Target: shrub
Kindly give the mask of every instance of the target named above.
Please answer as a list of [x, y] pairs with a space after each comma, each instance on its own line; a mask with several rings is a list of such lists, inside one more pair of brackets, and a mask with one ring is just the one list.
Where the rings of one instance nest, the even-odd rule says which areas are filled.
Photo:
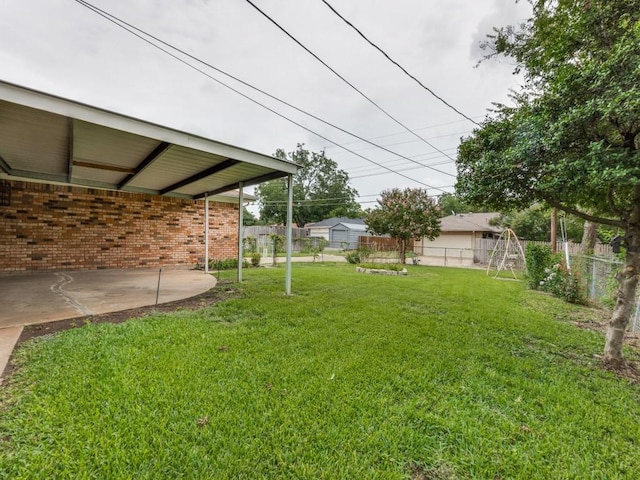
[[551, 248], [543, 245], [527, 244], [525, 253], [527, 273], [527, 281], [530, 288], [537, 289], [540, 287], [540, 282], [546, 278], [547, 274], [544, 270], [549, 268], [553, 265]]
[[568, 269], [563, 262], [558, 262], [549, 267], [544, 270], [546, 276], [539, 282], [539, 286], [545, 291], [570, 303], [582, 304], [585, 303], [585, 297], [581, 283], [579, 274]]
[[314, 262], [320, 253], [322, 253], [324, 250], [330, 243], [328, 240], [323, 237], [318, 237], [320, 238], [313, 238], [313, 246], [310, 250], [313, 256]]
[[[238, 265], [238, 261], [237, 258], [228, 258], [224, 259], [213, 259], [209, 261], [209, 269], [214, 270], [228, 270], [237, 269]], [[248, 261], [244, 260], [243, 263], [243, 267], [248, 267], [249, 265]]]
[[253, 236], [249, 235], [243, 239], [243, 247], [246, 252], [251, 253], [255, 252], [257, 248], [257, 239]]
[[254, 267], [258, 267], [260, 264], [261, 258], [261, 254], [258, 252], [254, 252], [251, 256], [251, 265]]
[[348, 263], [353, 264], [359, 264], [361, 263], [361, 259], [359, 253], [356, 251], [351, 251], [346, 253], [345, 257]]
[[311, 251], [311, 239], [309, 238], [303, 237], [299, 237], [294, 240], [295, 243], [297, 243], [299, 247], [299, 251], [302, 253], [310, 253]]
[[373, 252], [373, 250], [369, 248], [364, 246], [360, 246], [355, 250], [350, 251], [346, 253], [345, 257], [348, 263], [355, 264], [359, 264], [367, 261], [370, 257]]

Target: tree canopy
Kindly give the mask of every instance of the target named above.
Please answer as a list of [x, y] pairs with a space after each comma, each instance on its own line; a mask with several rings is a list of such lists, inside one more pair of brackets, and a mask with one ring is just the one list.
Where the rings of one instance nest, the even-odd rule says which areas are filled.
[[407, 188], [403, 190], [396, 188], [381, 192], [381, 197], [378, 201], [379, 206], [367, 212], [366, 221], [367, 226], [371, 232], [380, 235], [388, 234], [398, 241], [400, 262], [405, 264], [406, 256], [406, 246], [411, 239], [421, 239], [425, 237], [433, 239], [439, 235], [440, 229], [440, 210], [433, 198], [428, 196], [426, 190], [418, 188]]
[[627, 250], [626, 266], [620, 279], [620, 287], [605, 346], [605, 363], [622, 364], [622, 339], [629, 317], [638, 278], [640, 241], [640, 0], [615, 1], [605, 0], [532, 0], [533, 16], [521, 25], [496, 29], [484, 45], [488, 52], [487, 58], [504, 55], [516, 61], [516, 70], [524, 74], [525, 82], [520, 92], [513, 93], [514, 107], [501, 105], [459, 146], [457, 191], [468, 201], [500, 209], [525, 208], [535, 202], [541, 201], [584, 219], [620, 228], [625, 231]]
[[[358, 194], [356, 190], [349, 185], [349, 175], [343, 170], [339, 169], [337, 163], [326, 156], [324, 151], [312, 152], [304, 148], [304, 144], [298, 144], [296, 151], [288, 153], [279, 148], [274, 155], [278, 158], [297, 163], [300, 167], [293, 180], [293, 220], [300, 228], [307, 223], [320, 221], [324, 219], [336, 216], [342, 216], [356, 218], [363, 215], [361, 207], [355, 200]], [[262, 184], [256, 188], [255, 192], [259, 205], [260, 217], [263, 222], [284, 224], [286, 220], [287, 202], [287, 188], [285, 179], [276, 179]]]

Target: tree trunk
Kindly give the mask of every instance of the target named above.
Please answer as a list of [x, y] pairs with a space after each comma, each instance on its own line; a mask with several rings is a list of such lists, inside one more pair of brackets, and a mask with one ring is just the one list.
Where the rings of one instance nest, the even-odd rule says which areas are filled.
[[606, 332], [606, 339], [603, 359], [604, 363], [613, 367], [619, 367], [625, 364], [622, 350], [625, 333], [635, 301], [635, 295], [640, 264], [640, 226], [637, 221], [640, 217], [640, 205], [636, 201], [632, 222], [626, 231], [626, 237], [628, 242], [624, 269], [617, 275], [618, 285], [616, 304]]
[[597, 237], [597, 224], [586, 220], [584, 224], [583, 235], [580, 250], [580, 255], [589, 255], [593, 254]]
[[399, 263], [403, 265], [404, 265], [406, 261], [406, 247], [407, 241], [403, 239], [398, 239], [399, 262]]
[[557, 208], [553, 207], [551, 214], [551, 222], [550, 229], [551, 227], [550, 238], [552, 254], [557, 252]]

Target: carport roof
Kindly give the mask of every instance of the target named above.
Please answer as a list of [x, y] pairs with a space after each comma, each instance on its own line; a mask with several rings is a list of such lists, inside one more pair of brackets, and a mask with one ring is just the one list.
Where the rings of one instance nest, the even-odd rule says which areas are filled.
[[293, 163], [173, 129], [5, 82], [0, 81], [0, 177], [43, 181], [110, 190], [118, 190], [197, 199], [209, 195], [216, 195], [238, 188], [240, 183], [248, 186], [295, 173], [298, 167]]

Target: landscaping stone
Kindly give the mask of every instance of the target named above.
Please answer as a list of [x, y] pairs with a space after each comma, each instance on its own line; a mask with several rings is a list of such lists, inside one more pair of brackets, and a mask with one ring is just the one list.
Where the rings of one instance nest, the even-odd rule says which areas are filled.
[[406, 276], [408, 271], [404, 268], [400, 271], [391, 270], [383, 269], [373, 269], [358, 267], [356, 267], [356, 271], [361, 273], [378, 274], [382, 275], [401, 276], [399, 275]]

